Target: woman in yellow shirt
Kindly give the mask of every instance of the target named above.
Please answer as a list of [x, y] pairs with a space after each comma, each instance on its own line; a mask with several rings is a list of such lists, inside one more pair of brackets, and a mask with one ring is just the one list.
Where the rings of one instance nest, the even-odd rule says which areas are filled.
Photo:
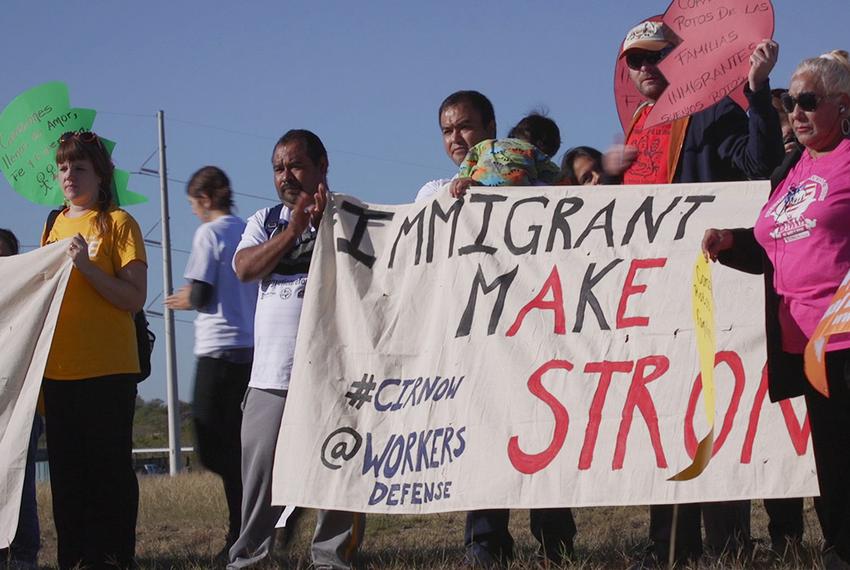
[[138, 485], [132, 463], [132, 431], [139, 362], [132, 314], [143, 308], [146, 295], [146, 257], [140, 227], [128, 213], [117, 208], [114, 190], [112, 161], [98, 136], [90, 132], [68, 132], [59, 139], [56, 161], [66, 206], [43, 241], [49, 243], [69, 238], [67, 252], [74, 265], [63, 300], [45, 371], [43, 387], [54, 521], [57, 529], [59, 568], [64, 569], [79, 565], [89, 568], [126, 568], [133, 565], [138, 498]]

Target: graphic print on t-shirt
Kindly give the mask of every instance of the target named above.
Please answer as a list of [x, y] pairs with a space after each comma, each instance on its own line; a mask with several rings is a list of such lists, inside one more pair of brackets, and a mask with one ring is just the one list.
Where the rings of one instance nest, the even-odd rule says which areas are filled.
[[670, 149], [672, 130], [672, 122], [654, 126], [648, 129], [643, 128], [652, 106], [645, 106], [641, 111], [626, 142], [627, 146], [633, 146], [637, 151], [637, 155], [634, 161], [624, 174], [623, 179], [623, 184], [665, 184], [669, 182], [668, 161]]
[[778, 200], [766, 213], [764, 217], [773, 217], [776, 226], [769, 234], [774, 239], [782, 239], [786, 243], [809, 237], [817, 224], [817, 220], [806, 217], [805, 213], [814, 202], [825, 200], [828, 193], [828, 182], [820, 176], [813, 175], [799, 184], [792, 184], [785, 195]]
[[283, 301], [291, 299], [294, 294], [296, 298], [303, 299], [303, 292], [306, 285], [307, 279], [306, 275], [287, 276], [283, 276], [272, 274], [274, 277], [267, 277], [261, 281], [259, 295], [260, 301], [269, 297], [277, 297]]
[[101, 241], [98, 237], [90, 241], [87, 242], [88, 248], [88, 254], [89, 258], [93, 258], [96, 256], [98, 248], [100, 245]]
[[637, 155], [631, 173], [640, 178], [656, 178], [658, 172], [662, 166], [661, 160], [663, 153], [661, 138], [653, 135], [652, 131], [647, 131], [636, 141]]

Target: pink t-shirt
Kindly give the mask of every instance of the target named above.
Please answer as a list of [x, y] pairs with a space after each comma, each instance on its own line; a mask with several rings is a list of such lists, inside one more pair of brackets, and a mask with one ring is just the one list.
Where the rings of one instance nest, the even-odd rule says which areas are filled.
[[[783, 351], [801, 354], [850, 267], [850, 140], [844, 139], [833, 152], [814, 160], [806, 151], [765, 205], [755, 225], [755, 236], [766, 252], [774, 268], [774, 288], [781, 297], [779, 311]], [[828, 351], [850, 348], [850, 334], [834, 335], [827, 346]]]

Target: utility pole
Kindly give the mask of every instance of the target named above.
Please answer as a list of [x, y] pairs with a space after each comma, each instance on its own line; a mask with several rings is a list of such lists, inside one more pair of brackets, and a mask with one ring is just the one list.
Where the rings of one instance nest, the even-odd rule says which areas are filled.
[[[169, 472], [172, 477], [180, 471], [181, 463], [180, 422], [178, 389], [176, 363], [176, 354], [173, 311], [165, 306], [164, 314], [166, 362], [167, 400], [169, 448]], [[159, 142], [159, 170], [161, 193], [161, 212], [163, 275], [163, 290], [166, 297], [173, 293], [172, 279], [170, 230], [165, 143], [164, 113], [161, 109], [157, 114]]]

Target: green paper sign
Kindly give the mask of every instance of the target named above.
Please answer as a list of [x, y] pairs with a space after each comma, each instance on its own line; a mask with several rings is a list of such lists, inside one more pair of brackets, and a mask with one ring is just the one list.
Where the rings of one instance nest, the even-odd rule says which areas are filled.
[[[64, 197], [56, 176], [55, 154], [59, 137], [67, 131], [90, 131], [96, 116], [95, 110], [70, 108], [67, 86], [61, 82], [51, 82], [37, 86], [16, 97], [0, 114], [0, 169], [13, 189], [25, 198], [35, 203], [55, 206], [63, 203]], [[119, 203], [123, 206], [146, 202], [146, 197], [128, 190], [129, 172], [117, 169], [113, 178]], [[111, 153], [116, 143], [102, 139], [107, 151]]]

